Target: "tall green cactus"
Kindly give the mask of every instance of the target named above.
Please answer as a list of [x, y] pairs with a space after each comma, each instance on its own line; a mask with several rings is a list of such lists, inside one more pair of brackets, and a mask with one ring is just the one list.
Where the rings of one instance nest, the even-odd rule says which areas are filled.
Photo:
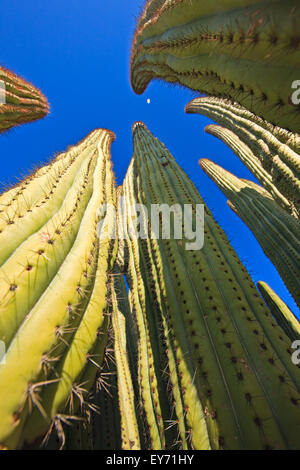
[[91, 412], [86, 414], [82, 420], [67, 429], [65, 447], [66, 449], [95, 450], [140, 450], [140, 431], [137, 417], [136, 394], [133, 387], [135, 376], [131, 372], [131, 348], [127, 341], [132, 337], [132, 331], [130, 327], [130, 310], [127, 292], [123, 275], [115, 268], [111, 275], [109, 286], [111, 325], [109, 332], [109, 342], [105, 353], [106, 357], [98, 374], [96, 383], [92, 391]]
[[143, 93], [150, 81], [155, 77], [171, 83], [178, 83], [200, 92], [215, 96], [226, 97], [238, 102], [257, 115], [272, 123], [295, 132], [300, 132], [299, 106], [292, 99], [294, 91], [293, 84], [300, 77], [299, 50], [300, 44], [298, 34], [300, 24], [299, 7], [297, 0], [260, 0], [228, 0], [220, 2], [201, 2], [197, 0], [167, 0], [163, 2], [153, 0], [147, 3], [145, 11], [138, 24], [132, 48], [131, 67], [131, 82], [135, 93]]
[[39, 90], [29, 83], [8, 70], [0, 66], [0, 134], [15, 126], [40, 119], [47, 115], [49, 111], [49, 106], [47, 100]]
[[200, 166], [225, 194], [230, 201], [230, 206], [242, 219], [246, 223], [257, 239], [266, 254], [276, 267], [279, 273], [300, 308], [300, 224], [298, 220], [288, 214], [276, 204], [270, 194], [257, 184], [244, 180], [238, 178], [218, 165], [206, 159], [200, 160]]
[[111, 294], [112, 308], [112, 323], [114, 334], [114, 350], [117, 373], [118, 399], [120, 412], [121, 426], [122, 450], [140, 450], [140, 439], [138, 422], [136, 414], [136, 409], [135, 394], [133, 384], [134, 377], [132, 377], [128, 355], [129, 351], [127, 335], [127, 331], [130, 327], [128, 323], [128, 317], [130, 313], [128, 298], [124, 279], [120, 273], [115, 272], [112, 282]]
[[[178, 434], [177, 440], [184, 449], [190, 446], [196, 449], [267, 449], [299, 448], [298, 424], [300, 413], [299, 408], [300, 370], [291, 363], [290, 341], [273, 321], [250, 277], [230, 245], [224, 233], [214, 220], [209, 210], [205, 207], [204, 245], [202, 249], [187, 251], [187, 237], [182, 240], [148, 237], [137, 239], [129, 222], [128, 225], [129, 267], [129, 286], [138, 327], [139, 341], [139, 383], [154, 449], [163, 448], [166, 440], [166, 430], [169, 424], [166, 412], [162, 369], [167, 374], [169, 385], [169, 400], [177, 414], [172, 419], [173, 428]], [[192, 204], [193, 212], [186, 216], [189, 221], [195, 214], [195, 206], [204, 203], [194, 185], [180, 168], [166, 148], [140, 122], [134, 126], [134, 155], [123, 185], [123, 194], [129, 206], [133, 204], [133, 217], [146, 211], [150, 214], [152, 204], [180, 205]], [[147, 226], [147, 220], [139, 215], [138, 226]]]
[[256, 284], [261, 294], [276, 320], [288, 337], [293, 341], [300, 339], [300, 325], [299, 321], [287, 306], [277, 294], [271, 289], [269, 285], [264, 282], [260, 281]]
[[[114, 136], [111, 131], [99, 130], [93, 133], [77, 148], [73, 148], [48, 167], [41, 170], [24, 188], [35, 203], [25, 214], [19, 231], [10, 232], [10, 236], [1, 248], [3, 252], [1, 270], [1, 293], [0, 302], [1, 314], [0, 339], [5, 342], [7, 350], [5, 364], [0, 366], [0, 439], [1, 447], [13, 448], [21, 447], [23, 443], [30, 444], [46, 432], [49, 426], [60, 428], [67, 414], [72, 415], [73, 399], [82, 382], [87, 390], [95, 383], [89, 362], [101, 364], [110, 320], [106, 314], [108, 277], [116, 255], [115, 241], [109, 238], [98, 241], [98, 210], [102, 204], [116, 205], [115, 188], [109, 149]], [[111, 209], [106, 215], [110, 234], [114, 229], [114, 215]], [[44, 180], [44, 199], [37, 189]], [[15, 196], [22, 199], [23, 183]], [[1, 235], [6, 236], [6, 228]]]
[[213, 97], [193, 99], [186, 107], [186, 112], [203, 114], [218, 122], [222, 126], [210, 125], [205, 128], [207, 132], [219, 138], [227, 144], [270, 193], [279, 205], [296, 217], [300, 218], [300, 135], [290, 133], [279, 127], [275, 127], [259, 118], [236, 103], [232, 103], [228, 100]]

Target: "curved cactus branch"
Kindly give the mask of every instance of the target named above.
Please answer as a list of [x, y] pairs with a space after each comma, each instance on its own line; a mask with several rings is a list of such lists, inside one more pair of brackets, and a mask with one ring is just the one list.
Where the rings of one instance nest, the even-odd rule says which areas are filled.
[[300, 138], [299, 134], [293, 134], [262, 120], [236, 103], [232, 103], [227, 100], [213, 97], [195, 99], [186, 106], [186, 112], [203, 114], [217, 122], [222, 126], [210, 125], [205, 128], [207, 132], [219, 138], [229, 146], [260, 182], [272, 195], [278, 204], [298, 219], [300, 215]]

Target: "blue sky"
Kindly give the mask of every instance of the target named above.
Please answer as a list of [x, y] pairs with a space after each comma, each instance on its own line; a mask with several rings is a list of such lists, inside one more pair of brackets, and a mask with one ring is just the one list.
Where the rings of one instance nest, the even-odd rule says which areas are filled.
[[[129, 76], [129, 63], [131, 43], [137, 18], [141, 12], [144, 1], [138, 0], [21, 0], [1, 0], [0, 20], [1, 42], [0, 63], [27, 79], [43, 91], [51, 104], [51, 114], [46, 119], [20, 127], [0, 137], [1, 172], [0, 181], [6, 185], [38, 163], [47, 161], [53, 154], [82, 139], [92, 130], [100, 127], [109, 128], [116, 133], [117, 139], [112, 148], [112, 155], [117, 181], [121, 183], [132, 155], [132, 144], [131, 127], [135, 121], [142, 120], [155, 135], [162, 140], [197, 186], [203, 198], [226, 233], [234, 247], [255, 281], [262, 280], [268, 283], [296, 313], [297, 307], [270, 261], [266, 258], [251, 232], [227, 206], [223, 195], [198, 166], [199, 158], [209, 158], [241, 177], [255, 180], [253, 176], [227, 147], [215, 138], [204, 133], [204, 127], [212, 121], [201, 116], [184, 114], [184, 105], [197, 95], [187, 89], [171, 86], [161, 82], [153, 82], [142, 97], [135, 95], [130, 87]], [[149, 97], [152, 103], [147, 103]]]

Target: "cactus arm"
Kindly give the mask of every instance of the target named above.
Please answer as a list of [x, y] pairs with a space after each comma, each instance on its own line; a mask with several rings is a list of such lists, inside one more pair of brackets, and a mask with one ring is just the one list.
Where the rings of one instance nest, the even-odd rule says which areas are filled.
[[213, 125], [206, 126], [206, 132], [220, 139], [232, 149], [233, 151], [254, 175], [263, 186], [268, 190], [279, 205], [289, 212], [291, 211], [291, 203], [277, 188], [273, 182], [272, 177], [262, 166], [259, 160], [252, 152], [247, 145], [242, 142], [233, 132], [228, 129]]
[[[108, 224], [108, 237], [100, 241], [99, 250], [97, 257], [98, 262], [93, 286], [90, 298], [87, 306], [69, 344], [67, 351], [62, 357], [57, 368], [57, 372], [60, 379], [58, 383], [45, 389], [45, 396], [42, 397], [45, 404], [45, 410], [50, 420], [55, 419], [56, 415], [63, 411], [69, 396], [72, 392], [72, 388], [75, 383], [81, 382], [81, 375], [86, 363], [86, 359], [91, 352], [97, 339], [97, 333], [106, 323], [105, 312], [107, 307], [108, 281], [112, 252], [115, 259], [114, 242], [111, 237], [115, 227], [114, 213], [110, 206], [106, 216]], [[103, 160], [106, 168], [104, 186], [99, 185], [99, 180], [101, 165], [94, 175], [94, 188], [93, 197], [91, 201], [91, 212], [86, 211], [85, 218], [94, 213], [93, 219], [90, 218], [89, 223], [94, 222], [94, 230], [97, 229], [97, 217], [95, 217], [97, 210], [104, 201], [105, 194], [111, 195], [106, 202], [115, 206], [116, 201], [114, 197], [111, 193], [114, 182], [111, 166], [111, 162]], [[38, 420], [46, 426], [39, 413], [35, 409], [36, 413], [32, 415], [32, 420], [28, 421], [27, 426], [28, 432], [35, 433], [41, 432], [37, 424], [33, 420]], [[92, 237], [92, 247], [95, 242], [95, 232], [90, 229]], [[26, 435], [29, 442], [34, 439], [35, 435]], [[86, 229], [82, 234], [86, 237], [88, 232]]]
[[[89, 261], [89, 253], [94, 250], [97, 221], [96, 213], [100, 205], [104, 202], [103, 187], [99, 183], [106, 168], [107, 146], [111, 141], [111, 133], [103, 130], [99, 140], [99, 153], [97, 165], [94, 174], [94, 191], [83, 217], [77, 237], [72, 248], [58, 272], [48, 288], [31, 311], [15, 336], [7, 353], [7, 361], [5, 366], [0, 369], [0, 377], [2, 394], [13, 388], [1, 414], [1, 421], [0, 438], [1, 442], [7, 439], [15, 430], [20, 422], [20, 417], [15, 424], [11, 414], [21, 415], [28, 396], [28, 389], [36, 380], [40, 374], [44, 355], [48, 356], [51, 349], [61, 341], [58, 332], [62, 333], [66, 330], [76, 308], [76, 302], [80, 301], [80, 293], [78, 289], [78, 282], [84, 272], [84, 267]], [[76, 342], [67, 354], [66, 365], [71, 361], [70, 369], [75, 374], [82, 366], [82, 359], [85, 348], [89, 347], [94, 339], [93, 328], [104, 320], [99, 313], [98, 307], [102, 308], [105, 301], [102, 295], [95, 299], [91, 300], [80, 324], [81, 328], [77, 330]], [[58, 402], [67, 390], [68, 381], [64, 375], [64, 381], [59, 382], [59, 389]], [[106, 276], [99, 266], [96, 278], [98, 286], [103, 286]], [[104, 263], [107, 246], [107, 242], [103, 247], [103, 263]], [[77, 346], [82, 338], [82, 348]], [[32, 335], [36, 336], [36, 340], [32, 343]], [[105, 296], [105, 288], [101, 289]], [[93, 290], [94, 298], [97, 292]]]
[[18, 328], [26, 316], [48, 286], [70, 250], [75, 240], [84, 212], [92, 194], [93, 186], [93, 174], [95, 169], [96, 153], [91, 158], [84, 161], [72, 186], [66, 196], [64, 203], [58, 212], [42, 227], [38, 233], [31, 236], [18, 248], [0, 269], [2, 276], [0, 283], [0, 338], [5, 341], [7, 349]]
[[29, 83], [19, 77], [10, 71], [0, 66], [0, 81], [4, 83], [4, 87], [3, 91], [5, 100], [1, 100], [0, 107], [0, 134], [15, 126], [40, 119], [46, 116], [49, 111], [49, 106], [47, 100], [39, 90]]
[[[128, 307], [126, 301], [127, 296], [125, 284], [120, 274], [113, 277], [113, 285], [111, 290], [112, 300], [112, 323], [114, 331], [114, 343], [115, 357], [117, 368], [118, 394], [119, 398], [119, 405], [121, 417], [122, 441], [122, 450], [140, 450], [140, 442], [138, 426], [135, 409], [134, 396], [134, 392], [127, 354], [126, 325], [126, 318], [129, 313]], [[126, 299], [122, 298], [126, 293]]]
[[[24, 198], [25, 204], [23, 210], [20, 206], [20, 212], [18, 212], [18, 206], [13, 208], [14, 219], [9, 213], [6, 217], [5, 209], [2, 214], [2, 219], [4, 219], [4, 226], [0, 234], [0, 266], [4, 263], [18, 246], [31, 235], [36, 232], [58, 211], [62, 204], [70, 187], [73, 183], [79, 170], [84, 160], [95, 152], [95, 145], [79, 154], [77, 158], [69, 157], [54, 180], [50, 167], [49, 177], [47, 172], [41, 182], [40, 178], [34, 179], [30, 188], [30, 198], [36, 188], [39, 195], [38, 200], [33, 201], [32, 207], [28, 199]], [[98, 131], [98, 137], [102, 134]]]
[[[288, 338], [282, 336], [283, 344], [278, 346], [278, 336], [276, 328], [270, 324], [270, 315], [265, 309], [253, 284], [227, 240], [224, 234], [206, 210], [206, 243], [201, 251], [190, 253], [185, 251], [176, 241], [160, 240], [158, 253], [166, 255], [166, 261], [162, 262], [163, 270], [169, 269], [173, 284], [167, 282], [168, 278], [167, 273], [165, 278], [168, 304], [171, 303], [170, 313], [170, 326], [175, 329], [177, 339], [184, 353], [179, 362], [179, 370], [183, 372], [181, 363], [193, 365], [193, 382], [197, 391], [190, 405], [191, 414], [196, 404], [205, 412], [206, 428], [212, 448], [237, 448], [263, 446], [284, 446], [296, 445], [290, 430], [290, 422], [282, 411], [282, 400], [279, 392], [274, 395], [274, 390], [278, 389], [278, 375], [273, 376], [271, 362], [273, 355], [280, 359], [281, 374], [287, 374], [285, 364], [289, 358], [286, 350], [289, 346]], [[149, 133], [141, 123], [134, 126], [134, 146], [135, 150], [133, 162], [135, 169], [133, 176], [135, 182], [141, 181], [142, 189], [138, 202], [148, 205], [162, 201], [170, 204], [180, 200], [181, 205], [188, 202], [202, 201], [193, 185], [176, 165], [173, 158], [162, 144]], [[245, 395], [247, 389], [252, 391], [250, 395], [264, 397], [264, 404], [256, 402], [254, 416], [245, 414], [245, 407], [238, 392], [243, 383], [234, 384], [234, 377], [239, 377], [242, 372], [243, 380], [247, 380]], [[263, 421], [270, 425], [267, 434], [269, 438], [265, 443], [256, 434], [257, 430], [258, 416], [264, 416]], [[236, 368], [228, 356], [233, 349], [251, 371], [249, 375]], [[295, 418], [289, 389], [285, 386], [285, 391], [290, 415], [289, 419]], [[182, 334], [190, 346], [189, 354], [181, 342]], [[289, 374], [294, 383], [299, 385], [298, 370], [293, 375]], [[185, 404], [189, 400], [183, 384]], [[206, 388], [213, 392], [211, 396], [206, 394]], [[184, 373], [182, 379], [186, 384], [187, 377]], [[230, 341], [225, 338], [230, 330]], [[220, 409], [218, 403], [227, 403]], [[232, 434], [239, 439], [231, 441]], [[200, 268], [191, 269], [192, 264]], [[147, 197], [146, 186], [151, 198]], [[175, 314], [179, 309], [179, 319]]]
[[265, 282], [259, 281], [257, 284], [259, 290], [264, 300], [270, 309], [277, 322], [283, 330], [292, 341], [299, 340], [300, 338], [300, 325], [298, 320], [295, 316], [287, 306], [273, 290]]
[[297, 142], [300, 138], [299, 134], [288, 132], [284, 129], [274, 126], [270, 123], [260, 118], [237, 103], [233, 103], [226, 99], [214, 97], [202, 97], [191, 101], [185, 108], [187, 113], [197, 113], [204, 114], [208, 117], [217, 121], [218, 123], [234, 132], [245, 142], [250, 146], [253, 152], [260, 158], [264, 155], [265, 160], [271, 163], [272, 155], [279, 155], [283, 162], [287, 164], [296, 175], [300, 176], [300, 166], [299, 147], [293, 147], [292, 142]]
[[[146, 291], [143, 282], [143, 275], [138, 244], [134, 237], [131, 240], [127, 228], [126, 232], [129, 257], [129, 269], [130, 275], [128, 279], [129, 288], [132, 295], [133, 310], [137, 323], [139, 340], [138, 359], [138, 373], [141, 397], [147, 420], [151, 441], [152, 448], [156, 450], [165, 448], [165, 437], [162, 419], [161, 402], [158, 392], [157, 384], [161, 381], [161, 377], [155, 375], [156, 364], [160, 360], [157, 356], [157, 345], [155, 344], [157, 333], [154, 336], [154, 341], [151, 341], [150, 332], [150, 328], [155, 329], [156, 327], [146, 313], [151, 306], [146, 296]], [[125, 186], [125, 196], [129, 204], [133, 204], [130, 176], [131, 166], [127, 176], [130, 186]]]
[[164, 33], [168, 29], [192, 22], [195, 18], [206, 17], [221, 14], [225, 11], [235, 10], [241, 8], [261, 3], [261, 0], [227, 0], [222, 2], [222, 4], [215, 2], [211, 2], [208, 4], [200, 4], [196, 1], [182, 0], [177, 0], [160, 2], [157, 0], [147, 2], [136, 31], [135, 42], [138, 44], [145, 39]]
[[265, 253], [274, 264], [298, 305], [300, 301], [299, 292], [299, 268], [300, 264], [299, 253], [299, 241], [298, 237], [299, 229], [299, 221], [285, 212], [277, 206], [270, 196], [261, 193], [260, 189], [257, 190], [254, 183], [248, 184], [245, 180], [241, 180], [219, 166], [203, 158], [200, 162], [201, 167], [207, 173], [230, 200], [233, 203], [235, 212], [240, 216], [253, 232], [261, 245]]

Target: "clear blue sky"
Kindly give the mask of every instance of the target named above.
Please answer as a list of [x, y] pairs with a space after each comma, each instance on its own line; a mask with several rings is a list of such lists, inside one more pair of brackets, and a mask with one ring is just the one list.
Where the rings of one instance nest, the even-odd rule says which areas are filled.
[[[0, 63], [26, 78], [42, 90], [51, 104], [51, 114], [44, 120], [17, 128], [0, 137], [1, 171], [0, 181], [7, 184], [37, 163], [47, 161], [55, 152], [62, 151], [68, 146], [76, 143], [92, 130], [100, 127], [109, 128], [116, 133], [117, 139], [112, 148], [112, 153], [117, 180], [121, 184], [132, 154], [131, 125], [138, 120], [142, 120], [154, 134], [164, 142], [182, 167], [193, 180], [218, 222], [226, 232], [234, 247], [255, 281], [264, 279], [297, 314], [297, 308], [271, 262], [267, 259], [250, 231], [226, 205], [226, 199], [198, 166], [198, 158], [209, 158], [241, 177], [256, 180], [235, 155], [215, 138], [204, 133], [204, 127], [211, 122], [202, 116], [185, 115], [184, 105], [196, 95], [187, 89], [171, 86], [161, 82], [153, 82], [143, 96], [136, 96], [131, 89], [129, 79], [129, 62], [131, 43], [137, 18], [140, 14], [144, 1], [137, 0], [1, 0], [0, 17], [1, 45]], [[152, 104], [146, 104], [149, 97]]]

